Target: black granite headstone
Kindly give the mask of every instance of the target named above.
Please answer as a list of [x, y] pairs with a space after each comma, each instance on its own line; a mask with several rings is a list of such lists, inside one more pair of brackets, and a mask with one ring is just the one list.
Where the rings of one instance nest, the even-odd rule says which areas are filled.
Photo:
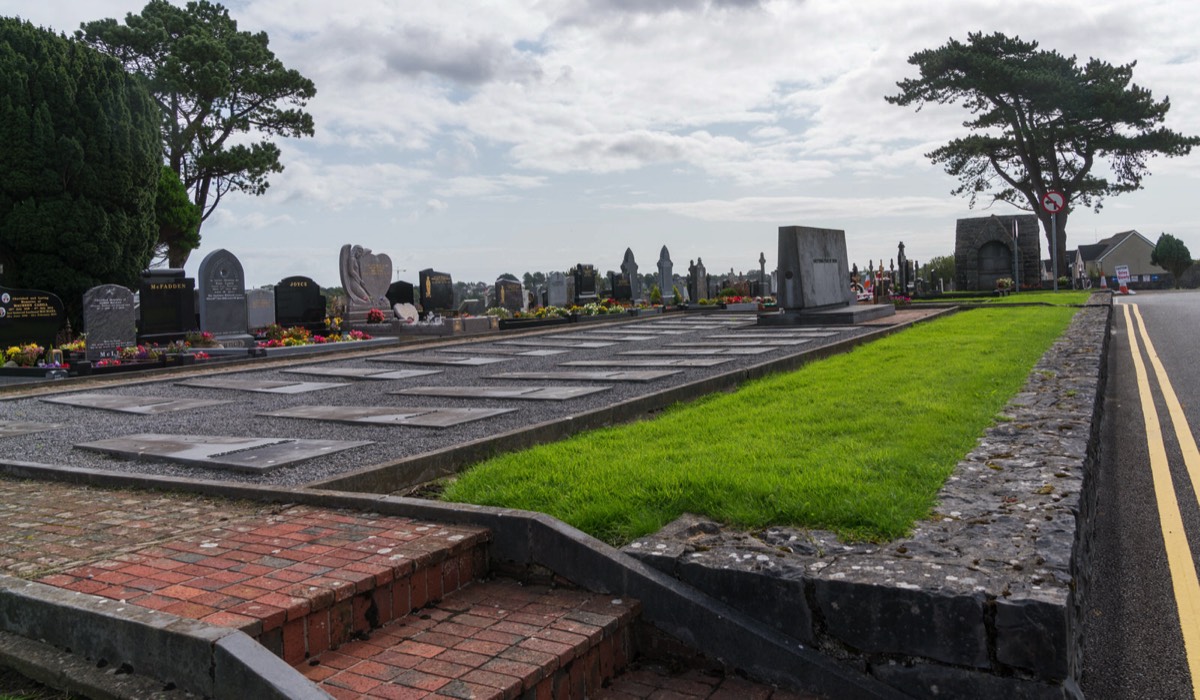
[[386, 296], [391, 305], [402, 304], [409, 304], [416, 305], [417, 301], [415, 293], [415, 287], [410, 283], [403, 281], [396, 281], [389, 286], [387, 291]]
[[138, 337], [140, 342], [164, 343], [182, 339], [188, 332], [197, 328], [195, 301], [195, 280], [186, 277], [183, 269], [155, 269], [142, 272], [139, 289], [140, 305], [140, 316]]
[[597, 296], [595, 272], [594, 267], [590, 265], [578, 264], [573, 270], [575, 292], [574, 295], [575, 304], [581, 305], [597, 301]]
[[519, 312], [523, 309], [522, 287], [521, 283], [513, 280], [500, 278], [495, 283], [495, 291], [496, 305], [503, 308], [513, 313]]
[[454, 292], [452, 279], [449, 274], [435, 271], [431, 269], [426, 269], [419, 272], [420, 294], [421, 307], [426, 311], [439, 311], [450, 310], [454, 308]]
[[0, 287], [0, 352], [9, 347], [35, 343], [47, 350], [53, 348], [56, 336], [65, 321], [65, 311], [61, 300], [55, 295], [46, 291]]
[[275, 322], [284, 328], [298, 326], [317, 333], [325, 329], [326, 301], [318, 284], [310, 278], [302, 276], [293, 276], [281, 280], [275, 288]]
[[610, 273], [610, 279], [611, 295], [614, 300], [628, 302], [632, 300], [633, 296], [631, 280], [626, 274], [620, 273]]

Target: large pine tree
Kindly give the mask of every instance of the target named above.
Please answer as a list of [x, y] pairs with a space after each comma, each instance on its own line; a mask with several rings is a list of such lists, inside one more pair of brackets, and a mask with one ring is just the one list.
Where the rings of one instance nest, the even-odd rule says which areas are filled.
[[15, 18], [0, 18], [0, 258], [5, 286], [48, 290], [60, 296], [74, 324], [80, 320], [83, 293], [92, 286], [109, 282], [134, 287], [152, 252], [157, 235], [154, 206], [161, 161], [158, 110], [148, 91], [116, 61], [83, 44]]

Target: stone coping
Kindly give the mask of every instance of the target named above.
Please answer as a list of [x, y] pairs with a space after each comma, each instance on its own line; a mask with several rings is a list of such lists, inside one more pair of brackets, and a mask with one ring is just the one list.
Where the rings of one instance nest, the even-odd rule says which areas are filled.
[[732, 531], [692, 515], [626, 547], [624, 551], [739, 608], [802, 642], [816, 646], [831, 656], [853, 660], [879, 679], [919, 698], [947, 691], [985, 698], [1077, 696], [1081, 669], [1080, 614], [1088, 586], [1093, 488], [1105, 379], [1105, 356], [1112, 308], [1108, 299], [1080, 311], [1062, 338], [1040, 359], [1022, 390], [956, 469], [940, 492], [935, 512], [908, 537], [884, 544], [847, 544], [831, 533], [775, 527], [751, 533]]

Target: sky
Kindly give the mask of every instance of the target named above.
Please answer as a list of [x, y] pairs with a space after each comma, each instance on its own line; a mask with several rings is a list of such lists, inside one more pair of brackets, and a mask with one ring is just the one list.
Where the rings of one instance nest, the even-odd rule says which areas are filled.
[[[950, 194], [958, 182], [922, 155], [960, 135], [968, 112], [956, 105], [901, 108], [884, 102], [899, 80], [918, 76], [907, 57], [976, 31], [1007, 33], [1068, 55], [1120, 64], [1137, 61], [1133, 82], [1172, 102], [1165, 126], [1187, 135], [1200, 135], [1200, 7], [1174, 1], [812, 0], [356, 0], [334, 4], [318, 0], [231, 0], [223, 3], [242, 30], [267, 32], [275, 56], [316, 83], [317, 95], [306, 107], [316, 122], [313, 138], [278, 139], [284, 167], [262, 197], [230, 193], [201, 229], [202, 243], [186, 264], [193, 276], [203, 256], [223, 247], [241, 259], [249, 286], [272, 284], [291, 274], [310, 276], [326, 287], [339, 285], [338, 251], [351, 243], [391, 256], [396, 278], [415, 282], [420, 269], [432, 268], [464, 281], [492, 281], [502, 273], [565, 271], [578, 262], [616, 271], [629, 247], [643, 272], [653, 272], [664, 244], [679, 275], [698, 257], [710, 273], [757, 270], [760, 252], [776, 267], [778, 227], [796, 225], [843, 229], [852, 263], [895, 259], [899, 242], [917, 262], [952, 253], [958, 218], [1023, 213], [1006, 204], [969, 208], [967, 200]], [[1152, 160], [1143, 190], [1105, 200], [1102, 211], [1074, 210], [1066, 231], [1068, 248], [1134, 228], [1154, 242], [1162, 232], [1174, 234], [1200, 257], [1199, 149], [1188, 157]], [[141, 11], [142, 0], [0, 0], [0, 13], [70, 34], [82, 23]]]

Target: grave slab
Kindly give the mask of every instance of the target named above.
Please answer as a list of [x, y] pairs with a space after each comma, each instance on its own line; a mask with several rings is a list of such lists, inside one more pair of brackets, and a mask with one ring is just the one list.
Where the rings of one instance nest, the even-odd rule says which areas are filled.
[[652, 350], [640, 350], [619, 352], [619, 355], [628, 356], [699, 356], [726, 355], [758, 355], [768, 353], [779, 348], [771, 346], [741, 347], [727, 347], [723, 346], [705, 347], [694, 347], [685, 344], [684, 347], [675, 347]]
[[209, 377], [177, 382], [177, 385], [201, 388], [220, 389], [265, 393], [296, 394], [326, 389], [350, 386], [344, 383], [275, 381], [220, 377]]
[[367, 424], [446, 428], [511, 412], [516, 409], [453, 408], [358, 406], [301, 406], [259, 414], [265, 416]]
[[602, 334], [595, 333], [583, 334], [561, 335], [549, 336], [548, 339], [559, 341], [579, 341], [588, 342], [597, 341], [618, 343], [619, 342], [633, 342], [654, 340], [657, 336], [653, 335], [617, 334], [609, 332]]
[[664, 357], [655, 359], [627, 359], [617, 358], [598, 360], [586, 360], [562, 362], [558, 366], [569, 367], [686, 367], [690, 368], [715, 366], [732, 361], [732, 358], [675, 358]]
[[226, 436], [176, 435], [146, 433], [76, 444], [75, 448], [139, 460], [161, 460], [203, 467], [253, 473], [262, 473], [337, 452], [371, 444], [367, 441], [310, 440], [285, 438], [259, 438]]
[[[566, 349], [540, 349], [508, 348], [489, 346], [484, 347], [471, 347], [470, 352], [474, 354], [481, 354], [485, 355], [489, 354], [511, 356], [534, 357], [544, 357], [565, 354], [570, 351]], [[461, 354], [464, 351], [460, 348], [444, 348], [439, 350], [440, 352], [455, 353]]]
[[811, 339], [800, 338], [782, 339], [768, 340], [751, 340], [741, 341], [737, 340], [715, 341], [695, 341], [684, 343], [668, 343], [666, 347], [690, 347], [694, 348], [715, 347], [733, 348], [740, 347], [783, 347], [800, 345], [811, 342]]
[[60, 424], [0, 420], [0, 438], [11, 437], [58, 429], [64, 427]]
[[508, 399], [531, 400], [553, 400], [558, 401], [571, 399], [610, 390], [610, 386], [572, 387], [546, 386], [503, 387], [491, 386], [437, 386], [435, 387], [413, 387], [390, 393], [400, 395], [414, 395], [456, 398]]
[[612, 342], [596, 341], [564, 340], [553, 340], [547, 339], [514, 340], [498, 342], [498, 345], [511, 346], [543, 347], [560, 348], [585, 349], [596, 349], [608, 347], [616, 344]]
[[462, 357], [404, 354], [372, 358], [368, 358], [368, 362], [380, 362], [443, 365], [456, 366], [479, 366], [503, 362], [509, 359], [504, 357], [488, 357], [468, 356]]
[[835, 331], [826, 332], [820, 331], [779, 331], [768, 333], [741, 333], [717, 334], [705, 336], [707, 340], [747, 340], [751, 339], [774, 340], [793, 338], [801, 338], [808, 339], [830, 337], [839, 334]]
[[315, 365], [313, 366], [282, 370], [283, 373], [349, 378], [369, 380], [396, 380], [440, 374], [442, 370], [384, 370], [362, 367], [328, 367]]
[[230, 403], [230, 401], [180, 398], [127, 396], [112, 394], [82, 393], [41, 399], [46, 402], [80, 407], [146, 415], [152, 415], [189, 410]]
[[648, 382], [679, 374], [681, 370], [643, 370], [641, 371], [558, 371], [536, 372], [515, 372], [492, 375], [486, 378], [504, 380], [530, 380], [543, 381], [554, 380], [577, 381], [609, 381]]

